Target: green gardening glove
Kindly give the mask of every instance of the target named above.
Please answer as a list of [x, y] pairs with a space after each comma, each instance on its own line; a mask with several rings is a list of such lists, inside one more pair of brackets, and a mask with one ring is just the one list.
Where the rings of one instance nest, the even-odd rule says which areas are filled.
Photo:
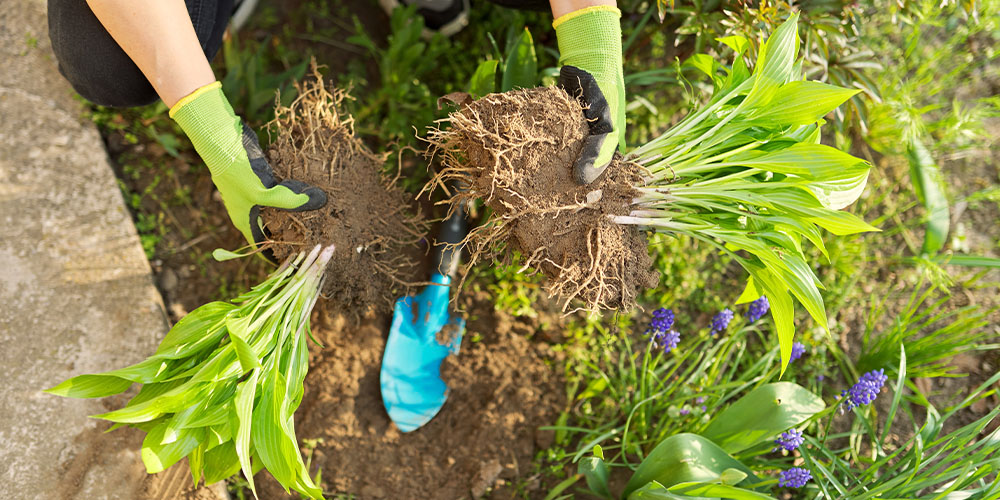
[[256, 134], [235, 115], [218, 82], [214, 82], [199, 89], [182, 99], [170, 109], [170, 116], [180, 125], [209, 169], [213, 181], [220, 193], [232, 223], [252, 245], [265, 242], [266, 238], [260, 224], [259, 213], [261, 207], [272, 207], [294, 211], [314, 210], [326, 205], [326, 194], [321, 190], [294, 179], [277, 182], [259, 144]]
[[561, 16], [553, 22], [561, 56], [559, 61], [562, 66], [560, 73], [559, 83], [569, 94], [582, 100], [585, 106], [584, 112], [590, 127], [590, 134], [574, 167], [574, 178], [578, 184], [589, 184], [601, 175], [611, 161], [616, 149], [625, 151], [625, 93], [623, 76], [620, 20], [621, 12], [614, 6], [601, 5], [583, 8]]

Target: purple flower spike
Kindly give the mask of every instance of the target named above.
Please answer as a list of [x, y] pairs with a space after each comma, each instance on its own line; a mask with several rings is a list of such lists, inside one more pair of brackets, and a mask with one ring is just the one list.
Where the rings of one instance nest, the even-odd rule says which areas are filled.
[[867, 405], [873, 402], [881, 391], [888, 378], [884, 373], [883, 369], [875, 371], [871, 371], [862, 375], [857, 383], [852, 386], [849, 390], [842, 391], [840, 399], [842, 399], [843, 411], [851, 411], [860, 406]]
[[663, 349], [666, 354], [675, 348], [676, 348], [679, 342], [679, 333], [675, 330], [671, 330], [666, 332], [658, 332], [653, 335], [652, 340], [655, 344]]
[[809, 470], [797, 467], [780, 472], [779, 487], [799, 488], [803, 486], [812, 479], [811, 473]]
[[674, 312], [670, 309], [662, 308], [658, 308], [653, 313], [653, 318], [650, 324], [650, 330], [657, 332], [668, 332], [673, 326], [675, 318]]
[[776, 451], [780, 448], [790, 452], [798, 448], [804, 441], [802, 433], [795, 429], [791, 429], [783, 433], [774, 442], [778, 446], [771, 451]]
[[681, 408], [683, 409], [679, 410], [679, 414], [682, 416], [686, 416], [686, 415], [690, 414], [690, 410], [686, 408]]
[[769, 303], [766, 296], [762, 296], [749, 304], [745, 317], [749, 323], [754, 323], [766, 314], [769, 310]]
[[790, 358], [790, 362], [793, 362], [800, 358], [806, 351], [806, 346], [799, 342], [794, 342], [791, 351]]
[[734, 317], [734, 313], [729, 309], [725, 308], [712, 319], [711, 330], [713, 336], [716, 332], [720, 332], [726, 329], [731, 321]]

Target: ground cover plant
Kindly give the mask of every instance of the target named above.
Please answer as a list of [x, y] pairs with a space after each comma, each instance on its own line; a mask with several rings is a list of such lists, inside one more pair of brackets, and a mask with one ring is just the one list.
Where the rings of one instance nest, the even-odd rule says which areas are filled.
[[549, 290], [567, 302], [580, 298], [586, 309], [631, 307], [639, 291], [656, 285], [641, 228], [692, 236], [732, 255], [751, 275], [745, 296], [749, 301], [768, 294], [775, 312], [784, 365], [788, 362], [793, 336], [793, 295], [821, 326], [827, 323], [817, 280], [802, 251], [803, 239], [824, 250], [819, 227], [841, 235], [874, 230], [871, 226], [841, 210], [857, 199], [867, 180], [869, 163], [819, 143], [822, 118], [857, 92], [816, 82], [802, 81], [796, 65], [798, 49], [797, 19], [794, 15], [762, 44], [752, 73], [742, 59], [750, 43], [740, 36], [724, 40], [736, 52], [732, 68], [710, 67], [717, 89], [712, 99], [662, 135], [637, 149], [626, 159], [616, 159], [595, 185], [575, 186], [569, 171], [588, 131], [579, 103], [559, 88], [530, 89], [486, 96], [449, 116], [449, 128], [432, 131], [430, 141], [443, 153], [447, 167], [431, 182], [439, 187], [457, 181], [471, 186], [448, 199], [453, 206], [472, 198], [482, 198], [494, 215], [470, 234], [474, 261], [499, 251], [509, 242], [526, 257], [524, 265], [538, 267], [549, 279]]

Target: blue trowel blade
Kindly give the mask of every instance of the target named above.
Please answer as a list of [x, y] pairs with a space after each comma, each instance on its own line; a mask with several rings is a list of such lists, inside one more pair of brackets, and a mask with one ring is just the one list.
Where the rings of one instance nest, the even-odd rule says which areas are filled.
[[[448, 305], [450, 277], [434, 274], [430, 281], [440, 284], [425, 287], [418, 295], [400, 298], [396, 303], [391, 327], [384, 354], [380, 377], [383, 403], [391, 419], [402, 432], [409, 432], [425, 424], [437, 414], [447, 398], [447, 387], [440, 375], [440, 366], [445, 357], [458, 351], [465, 325], [464, 318], [450, 318]], [[439, 343], [439, 332], [441, 339], [445, 344]]]

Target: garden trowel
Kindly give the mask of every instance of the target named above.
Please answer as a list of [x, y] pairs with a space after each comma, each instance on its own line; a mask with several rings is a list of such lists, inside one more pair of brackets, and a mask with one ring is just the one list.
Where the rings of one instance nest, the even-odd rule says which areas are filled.
[[463, 210], [459, 208], [442, 223], [431, 263], [433, 272], [430, 281], [436, 284], [427, 286], [418, 295], [402, 297], [396, 301], [390, 332], [384, 353], [380, 376], [383, 403], [391, 419], [401, 431], [408, 432], [419, 428], [436, 415], [446, 400], [448, 389], [440, 374], [440, 366], [445, 357], [458, 352], [465, 326], [464, 318], [451, 315], [449, 304], [450, 285], [457, 271], [461, 250], [457, 245], [465, 238], [467, 228]]

